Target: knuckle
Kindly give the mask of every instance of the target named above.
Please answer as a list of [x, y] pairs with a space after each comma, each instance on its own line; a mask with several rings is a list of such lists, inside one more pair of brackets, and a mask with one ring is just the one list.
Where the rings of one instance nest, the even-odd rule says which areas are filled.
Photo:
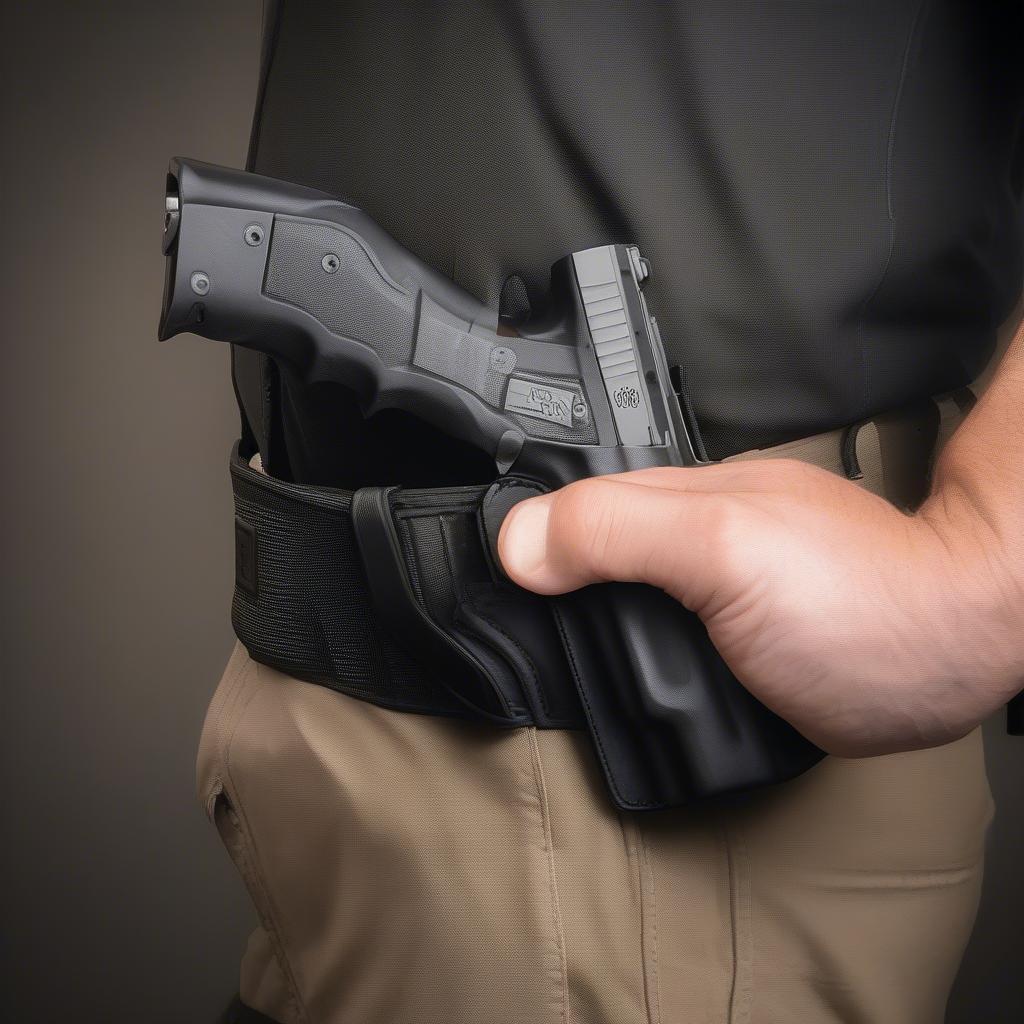
[[607, 571], [623, 531], [623, 519], [614, 484], [598, 479], [587, 479], [568, 485], [556, 493], [551, 513], [551, 525], [560, 548], [572, 557], [578, 568], [599, 574]]

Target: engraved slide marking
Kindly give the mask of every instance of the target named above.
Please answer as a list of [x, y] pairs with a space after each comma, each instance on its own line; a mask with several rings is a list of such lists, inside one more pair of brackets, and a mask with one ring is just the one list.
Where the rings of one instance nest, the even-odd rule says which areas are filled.
[[576, 394], [571, 391], [515, 377], [510, 377], [504, 408], [523, 415], [556, 423], [568, 427], [572, 426], [573, 405], [577, 400]]

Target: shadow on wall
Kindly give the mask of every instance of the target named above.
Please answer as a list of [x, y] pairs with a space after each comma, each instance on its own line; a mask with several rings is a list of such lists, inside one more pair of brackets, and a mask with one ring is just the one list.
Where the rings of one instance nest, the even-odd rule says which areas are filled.
[[4, 238], [0, 258], [4, 321], [0, 449], [4, 473], [1, 638], [4, 688], [0, 865], [5, 946], [0, 983], [4, 1019], [24, 1022], [213, 1021], [237, 987], [238, 960], [252, 916], [237, 877], [193, 797], [195, 749], [205, 707], [231, 647], [232, 520], [226, 456], [238, 429], [225, 348], [186, 338], [161, 348], [154, 339], [164, 276], [160, 244], [167, 159], [180, 152], [239, 166], [245, 158], [259, 59], [260, 5], [250, 0], [64, 3], [4, 5], [1, 33]]

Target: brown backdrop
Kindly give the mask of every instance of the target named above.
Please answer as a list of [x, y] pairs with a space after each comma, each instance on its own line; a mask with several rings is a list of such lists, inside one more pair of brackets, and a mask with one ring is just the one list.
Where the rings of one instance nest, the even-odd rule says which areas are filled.
[[[67, 1019], [86, 1022], [211, 1022], [236, 984], [238, 954], [252, 918], [241, 888], [192, 797], [194, 750], [205, 706], [230, 647], [231, 518], [226, 456], [237, 429], [225, 347], [187, 337], [159, 347], [153, 339], [163, 275], [159, 244], [166, 159], [175, 153], [238, 166], [243, 163], [259, 58], [259, 0], [65, 3], [5, 4], [0, 29], [3, 51], [0, 276], [3, 315], [0, 446], [3, 487], [0, 641], [2, 768], [0, 867], [3, 952], [0, 1016], [26, 1024]], [[994, 786], [1003, 809], [994, 836], [985, 906], [950, 1020], [1016, 1021], [1009, 999], [1018, 990], [1019, 926], [1024, 906], [1015, 871], [1024, 847], [1024, 809], [1019, 796], [1024, 740], [1008, 741], [995, 728], [990, 753]]]

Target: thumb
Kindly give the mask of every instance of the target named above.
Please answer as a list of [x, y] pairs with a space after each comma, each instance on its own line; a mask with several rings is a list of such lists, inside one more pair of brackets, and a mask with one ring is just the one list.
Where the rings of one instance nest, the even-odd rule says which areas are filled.
[[708, 549], [713, 540], [717, 495], [629, 483], [620, 478], [593, 478], [577, 482], [552, 493], [521, 502], [509, 512], [499, 534], [498, 553], [506, 572], [517, 584], [541, 594], [557, 594], [602, 581], [645, 582], [663, 588], [693, 609], [700, 606], [713, 591], [717, 576]]

